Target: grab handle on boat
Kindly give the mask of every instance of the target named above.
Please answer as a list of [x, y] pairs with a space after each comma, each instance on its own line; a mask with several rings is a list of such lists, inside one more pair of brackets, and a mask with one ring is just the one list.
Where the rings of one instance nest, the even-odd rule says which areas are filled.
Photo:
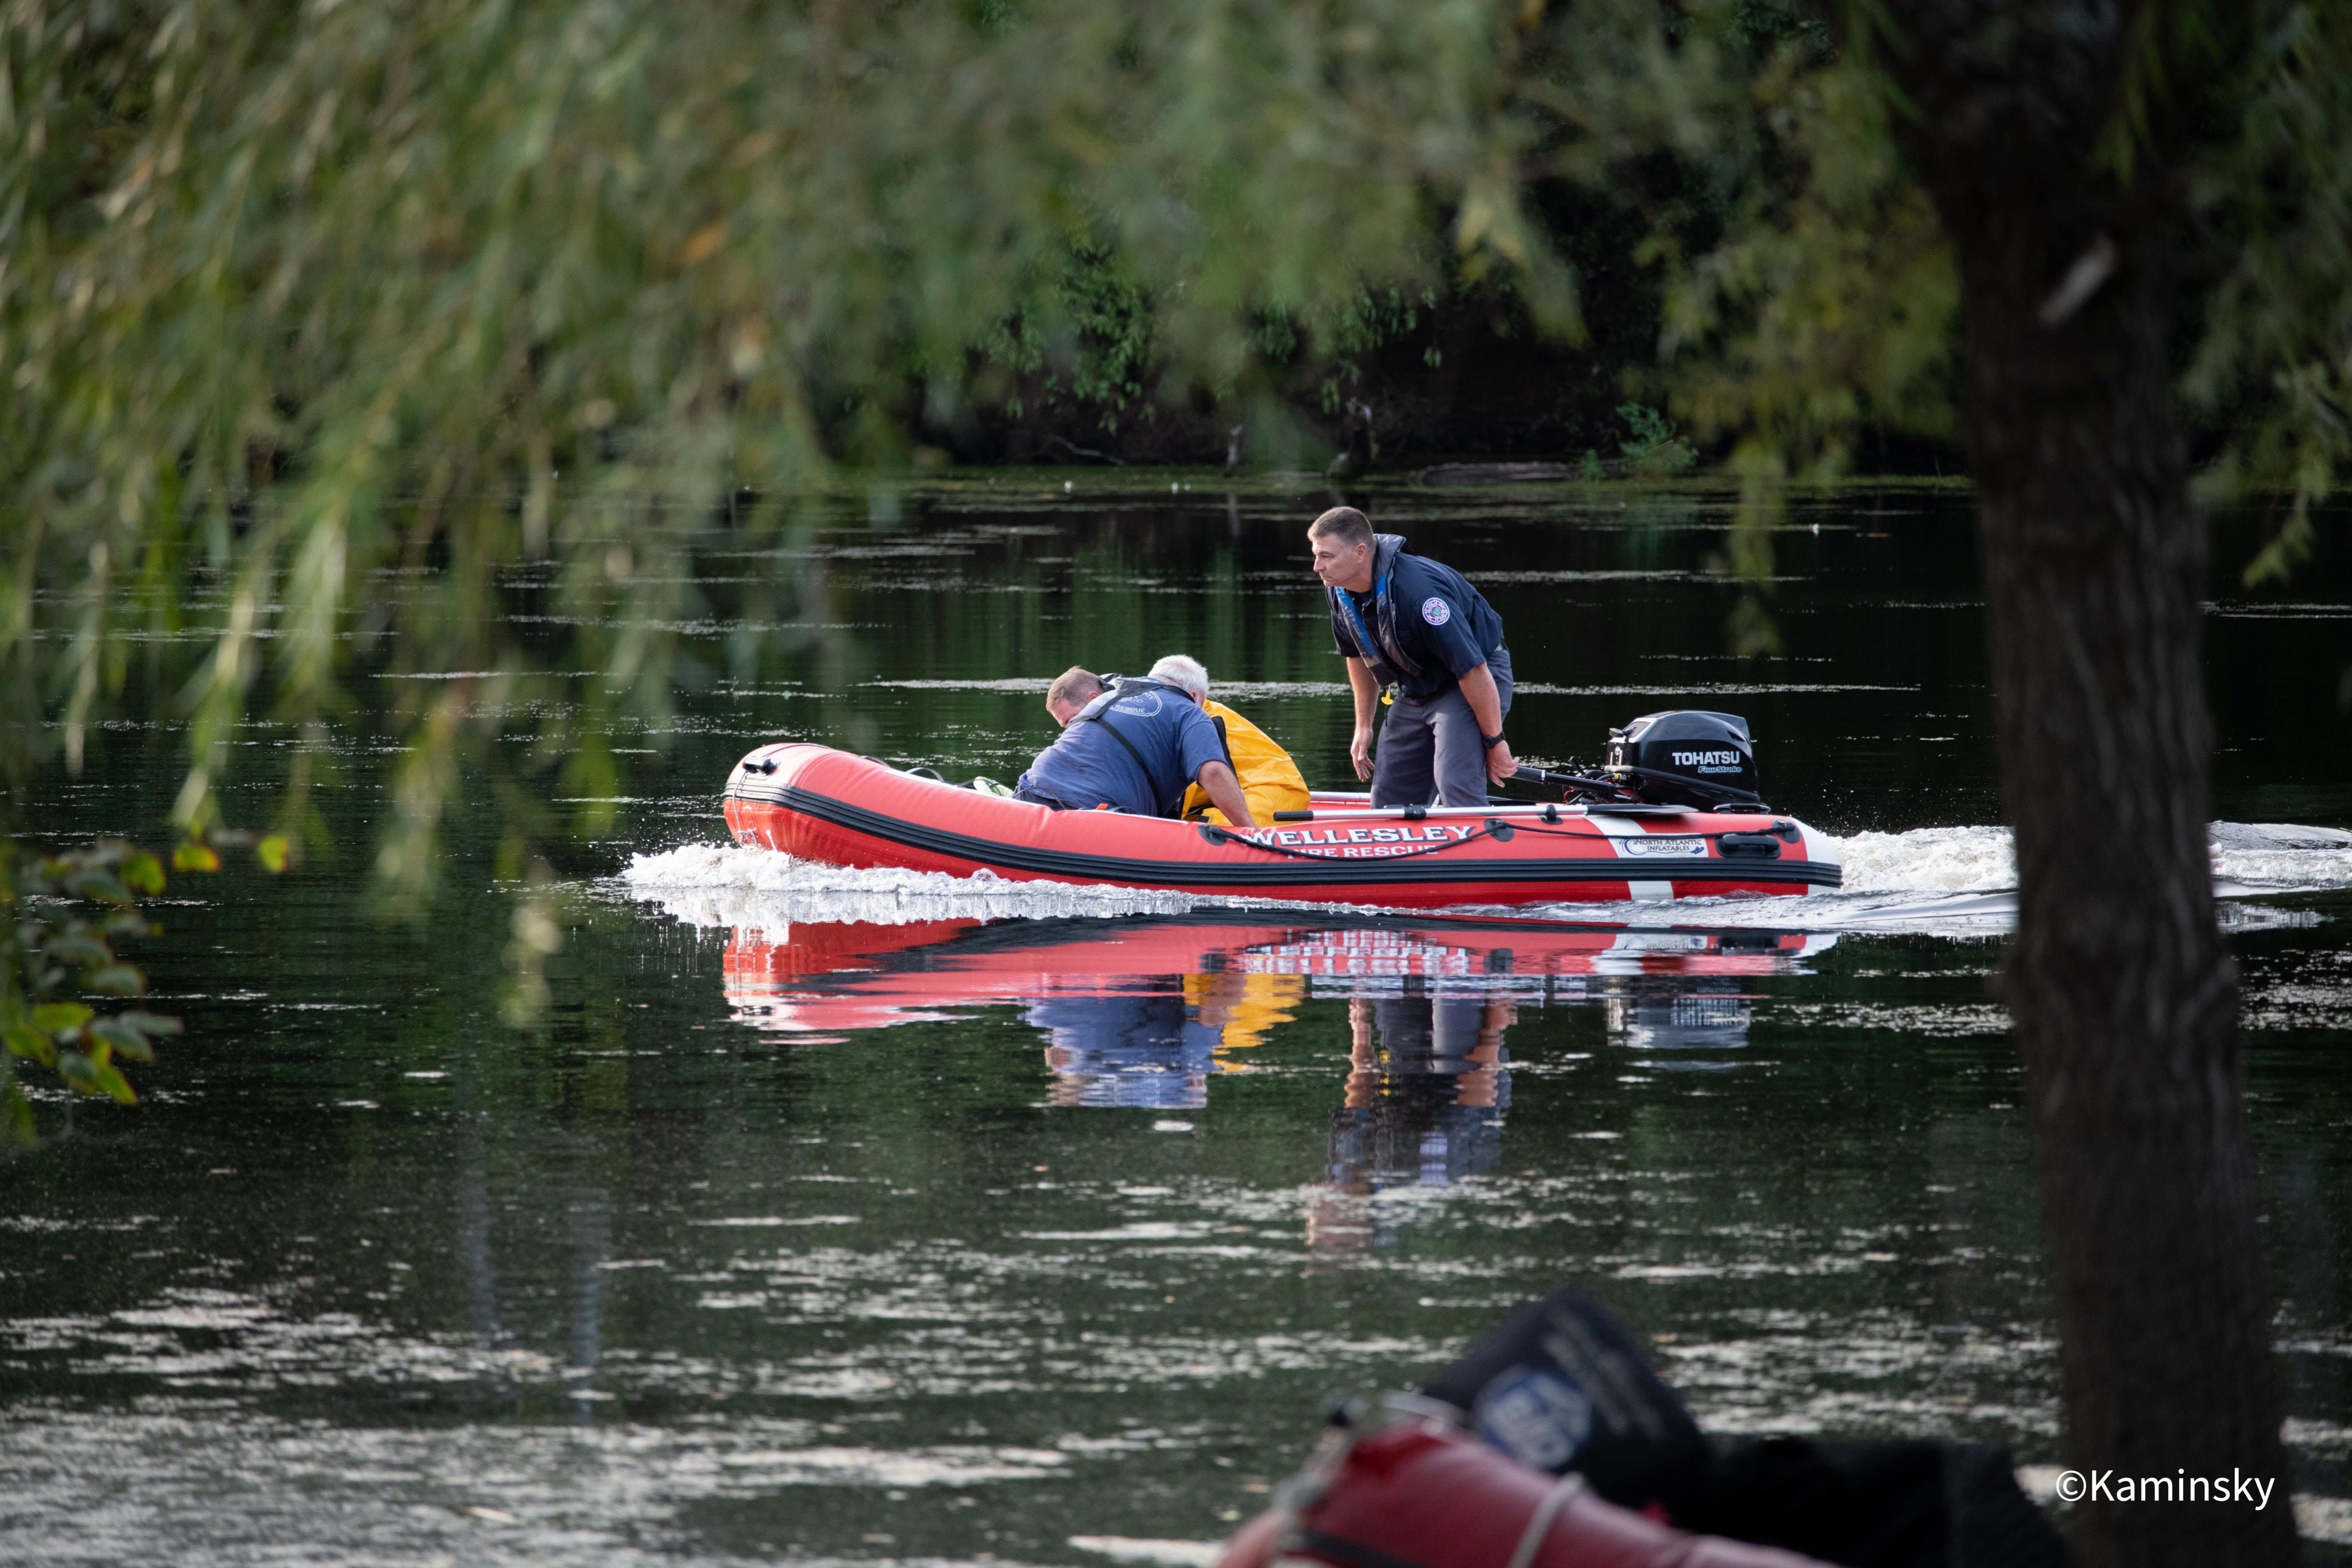
[[[1272, 814], [1272, 820], [1276, 822], [1310, 821], [1317, 820], [1317, 812], [1312, 810], [1277, 810]], [[1429, 809], [1424, 805], [1408, 805], [1398, 809], [1403, 821], [1413, 821], [1426, 820]], [[1360, 817], [1381, 808], [1349, 808], [1334, 813], [1343, 817]]]
[[1773, 833], [1769, 831], [1725, 832], [1718, 839], [1719, 853], [1726, 857], [1779, 858], [1781, 848], [1780, 840]]

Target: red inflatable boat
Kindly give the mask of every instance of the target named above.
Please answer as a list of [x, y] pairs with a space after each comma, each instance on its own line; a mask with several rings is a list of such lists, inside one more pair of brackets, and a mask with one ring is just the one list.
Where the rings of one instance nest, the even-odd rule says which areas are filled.
[[736, 765], [727, 786], [723, 814], [737, 841], [829, 863], [1082, 883], [1105, 883], [1241, 898], [1410, 907], [1806, 894], [1841, 884], [1837, 842], [1784, 814], [1711, 811], [1653, 805], [1500, 804], [1484, 809], [1371, 809], [1365, 796], [1318, 795], [1307, 819], [1240, 830], [1099, 811], [1061, 811], [960, 788], [817, 744], [788, 743], [759, 747]]

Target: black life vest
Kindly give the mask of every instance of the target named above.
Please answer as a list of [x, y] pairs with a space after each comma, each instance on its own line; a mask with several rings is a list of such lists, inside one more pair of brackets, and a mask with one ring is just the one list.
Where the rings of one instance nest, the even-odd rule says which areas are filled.
[[1327, 589], [1334, 624], [1344, 628], [1379, 685], [1394, 685], [1402, 676], [1419, 674], [1422, 665], [1404, 652], [1398, 635], [1393, 578], [1396, 560], [1405, 543], [1403, 535], [1378, 534], [1372, 566], [1371, 622], [1368, 626], [1350, 592], [1336, 587]]

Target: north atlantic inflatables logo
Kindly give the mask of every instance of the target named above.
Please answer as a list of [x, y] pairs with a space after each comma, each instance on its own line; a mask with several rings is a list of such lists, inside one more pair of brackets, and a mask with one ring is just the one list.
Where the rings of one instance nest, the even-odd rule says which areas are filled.
[[1421, 608], [1423, 618], [1433, 626], [1442, 626], [1447, 623], [1451, 617], [1450, 606], [1440, 597], [1432, 597], [1424, 601]]

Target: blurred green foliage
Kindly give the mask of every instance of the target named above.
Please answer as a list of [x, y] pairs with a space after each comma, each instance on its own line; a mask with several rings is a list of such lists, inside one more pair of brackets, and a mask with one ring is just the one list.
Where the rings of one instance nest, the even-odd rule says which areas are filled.
[[31, 1144], [37, 1137], [33, 1108], [16, 1075], [19, 1059], [44, 1068], [74, 1092], [130, 1103], [137, 1097], [117, 1061], [150, 1062], [155, 1040], [180, 1032], [180, 1020], [136, 1009], [101, 1014], [90, 1004], [142, 996], [147, 985], [143, 973], [120, 957], [116, 944], [152, 931], [139, 911], [140, 900], [163, 892], [165, 874], [155, 856], [117, 841], [48, 857], [29, 853], [19, 844], [0, 841], [0, 1149]]
[[1696, 453], [1680, 438], [1676, 423], [1659, 411], [1640, 403], [1624, 404], [1617, 411], [1631, 433], [1630, 438], [1621, 443], [1620, 451], [1631, 473], [1669, 474], [1686, 471], [1696, 464]]

